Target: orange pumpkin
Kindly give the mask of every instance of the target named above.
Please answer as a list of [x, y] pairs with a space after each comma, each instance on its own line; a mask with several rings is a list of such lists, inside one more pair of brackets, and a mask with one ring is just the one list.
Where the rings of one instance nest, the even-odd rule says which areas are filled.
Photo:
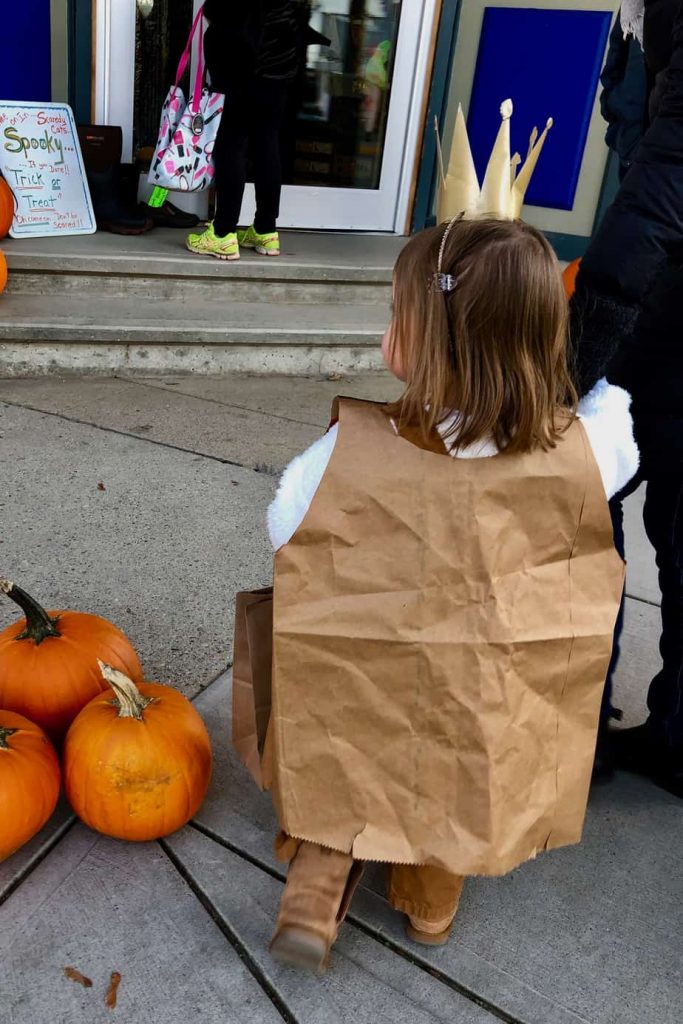
[[1, 250], [0, 252], [0, 293], [1, 295], [6, 286], [8, 278], [8, 271], [6, 259]]
[[129, 678], [107, 665], [100, 664], [102, 674], [113, 689], [95, 698], [76, 718], [66, 737], [63, 754], [64, 779], [67, 796], [75, 813], [91, 828], [114, 838], [136, 841], [154, 840], [170, 834], [185, 825], [202, 804], [210, 781], [212, 762], [211, 744], [202, 719], [189, 701], [175, 689], [156, 683], [134, 684]]
[[32, 838], [47, 823], [55, 808], [60, 790], [60, 767], [55, 750], [42, 730], [23, 716], [0, 709], [0, 863]]
[[0, 174], [0, 239], [6, 237], [10, 230], [14, 216], [15, 208], [15, 200], [13, 192], [4, 177]]
[[576, 259], [568, 264], [568, 265], [563, 272], [563, 280], [567, 297], [569, 300], [574, 295], [576, 279], [581, 263], [581, 259]]
[[143, 679], [141, 666], [132, 646], [123, 633], [107, 620], [95, 615], [71, 611], [46, 611], [24, 591], [7, 580], [0, 578], [0, 591], [12, 599], [24, 612], [26, 618], [0, 632], [0, 706], [24, 715], [43, 729], [54, 742], [60, 743], [74, 718], [91, 699], [106, 688], [98, 669], [97, 658], [104, 658], [137, 680]]

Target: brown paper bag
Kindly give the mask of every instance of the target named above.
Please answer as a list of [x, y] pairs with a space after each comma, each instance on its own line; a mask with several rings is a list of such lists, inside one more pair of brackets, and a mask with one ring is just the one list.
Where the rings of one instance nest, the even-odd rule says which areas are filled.
[[291, 836], [351, 854], [358, 860], [434, 865], [457, 875], [501, 875], [540, 851], [579, 841], [585, 814], [602, 692], [623, 585], [623, 564], [614, 549], [612, 526], [599, 470], [581, 420], [573, 421], [555, 449], [475, 459], [450, 459], [439, 437], [419, 446], [397, 432], [380, 406], [342, 399], [334, 453], [301, 527], [275, 557], [272, 742], [275, 805], [281, 828]]
[[234, 749], [261, 789], [265, 788], [268, 782], [262, 768], [262, 759], [270, 717], [272, 665], [273, 603], [273, 588], [266, 588], [262, 590], [237, 593], [234, 639], [233, 690], [233, 711], [232, 734]]

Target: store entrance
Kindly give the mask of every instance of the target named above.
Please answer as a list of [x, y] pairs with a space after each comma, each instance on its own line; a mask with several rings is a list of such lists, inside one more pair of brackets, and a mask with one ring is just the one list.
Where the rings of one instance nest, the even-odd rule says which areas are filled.
[[[310, 26], [331, 41], [329, 46], [317, 44], [308, 47], [305, 65], [293, 85], [283, 132], [284, 186], [280, 224], [285, 227], [390, 231], [402, 230], [419, 136], [424, 69], [424, 49], [429, 47], [435, 0], [316, 0], [310, 6]], [[199, 0], [97, 0], [103, 16], [98, 22], [97, 106], [105, 123], [121, 124], [124, 130], [124, 158], [149, 159], [155, 145], [161, 108]], [[243, 221], [250, 221], [253, 214], [253, 189], [248, 187], [242, 214]]]

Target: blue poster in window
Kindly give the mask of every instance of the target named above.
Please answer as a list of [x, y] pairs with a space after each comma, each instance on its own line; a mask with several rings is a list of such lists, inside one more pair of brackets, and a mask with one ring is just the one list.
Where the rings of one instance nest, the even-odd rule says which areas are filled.
[[487, 7], [485, 11], [468, 117], [468, 131], [475, 163], [481, 182], [499, 125], [498, 110], [501, 102], [508, 97], [513, 100], [514, 112], [511, 124], [511, 149], [526, 157], [529, 134], [535, 125], [541, 130], [550, 116], [555, 120], [527, 194], [526, 202], [533, 205], [564, 210], [573, 209], [580, 171], [611, 22], [610, 12]]
[[47, 102], [51, 100], [51, 73], [50, 0], [22, 0], [2, 5], [3, 36], [2, 53], [0, 59], [0, 100], [9, 100]]

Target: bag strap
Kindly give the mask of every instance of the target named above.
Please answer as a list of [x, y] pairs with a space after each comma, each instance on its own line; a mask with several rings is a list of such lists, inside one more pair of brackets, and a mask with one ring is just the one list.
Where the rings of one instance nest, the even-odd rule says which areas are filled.
[[[186, 46], [181, 56], [178, 66], [174, 86], [174, 93], [178, 88], [190, 61], [193, 41], [197, 29], [203, 19], [204, 4], [202, 4], [193, 22], [189, 35]], [[198, 81], [200, 94], [203, 81], [204, 72], [203, 43], [203, 32], [200, 32], [199, 57], [197, 73], [195, 84], [195, 92], [196, 90]]]
[[[199, 35], [198, 54], [197, 68], [196, 72], [194, 89], [190, 101], [190, 108], [194, 115], [199, 111], [203, 90], [205, 74], [204, 51], [204, 34], [202, 30]], [[198, 16], [203, 15], [203, 4]]]

